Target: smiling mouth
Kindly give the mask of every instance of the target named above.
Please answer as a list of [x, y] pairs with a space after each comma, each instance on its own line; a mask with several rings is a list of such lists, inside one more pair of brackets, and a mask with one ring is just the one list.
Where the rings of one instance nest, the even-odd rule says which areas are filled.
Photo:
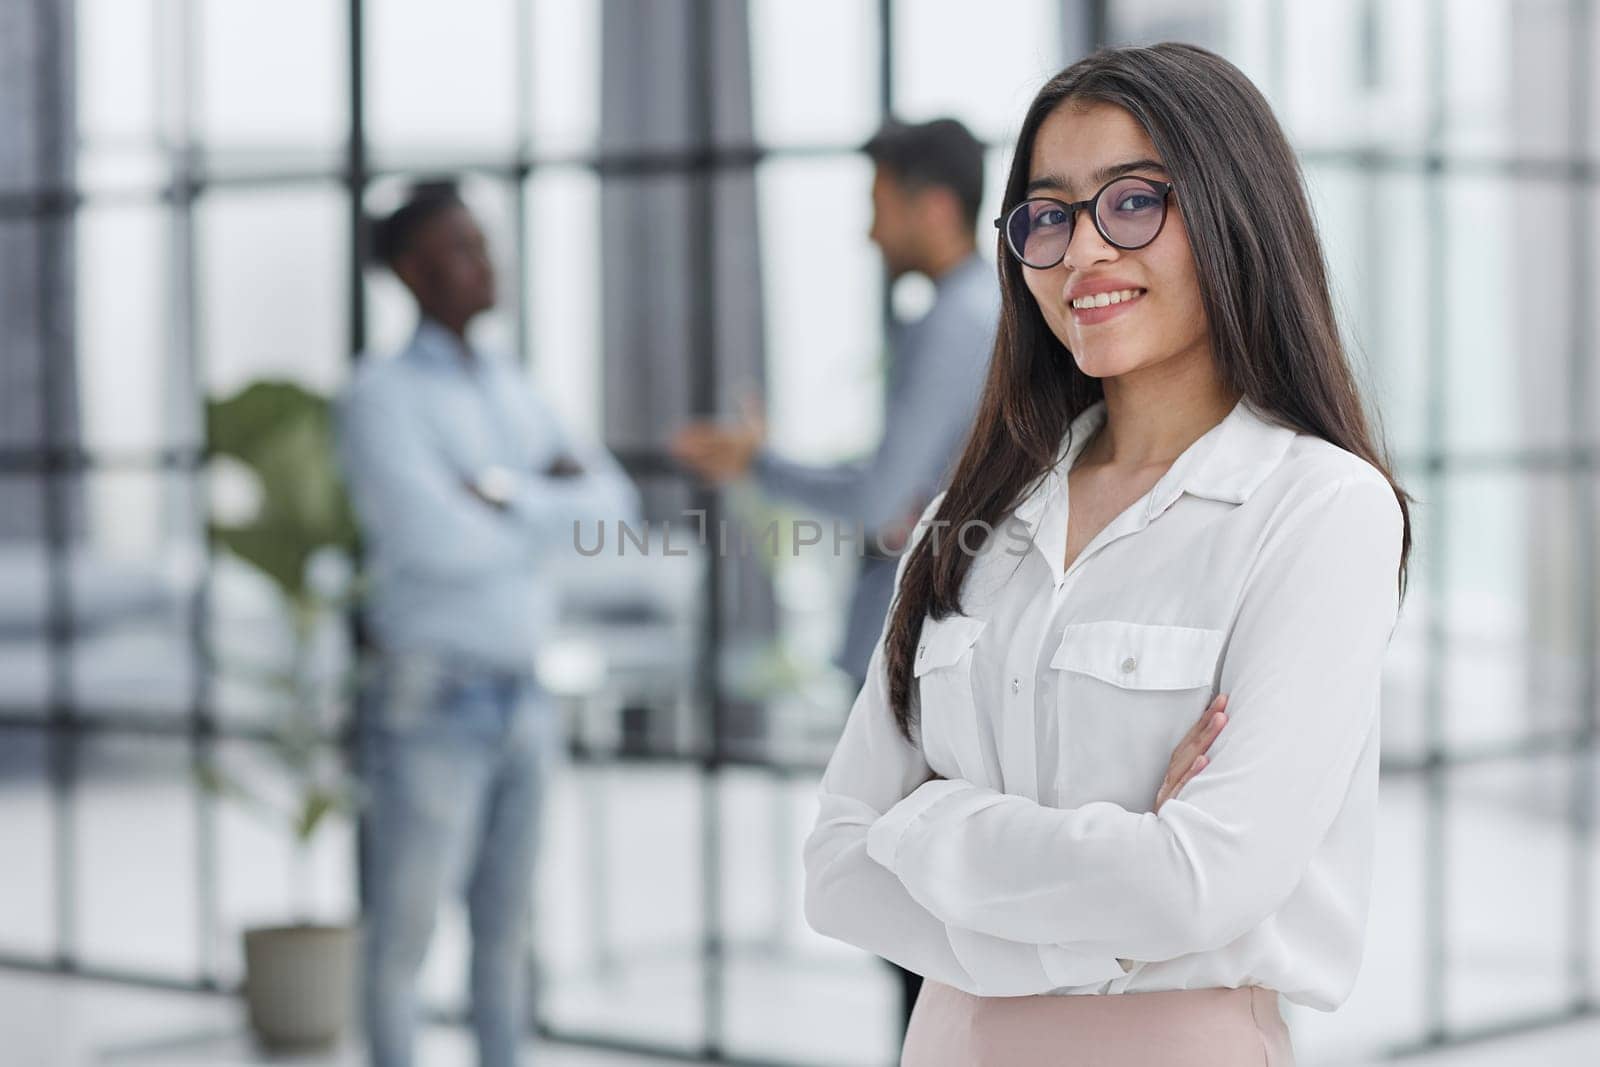
[[1111, 306], [1116, 304], [1130, 302], [1145, 294], [1147, 290], [1140, 288], [1100, 293], [1089, 296], [1081, 297], [1072, 301], [1070, 306], [1075, 310], [1089, 310], [1095, 308]]
[[[1069, 312], [1073, 326], [1083, 328], [1107, 323], [1124, 315], [1148, 292], [1141, 288], [1093, 295], [1071, 303]], [[1106, 303], [1100, 302], [1103, 297]]]

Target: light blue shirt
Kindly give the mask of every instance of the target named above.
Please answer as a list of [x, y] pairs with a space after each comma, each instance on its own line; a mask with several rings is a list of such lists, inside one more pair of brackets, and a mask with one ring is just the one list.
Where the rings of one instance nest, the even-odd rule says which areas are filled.
[[[338, 405], [340, 457], [363, 534], [372, 588], [366, 612], [378, 645], [387, 654], [436, 653], [507, 670], [530, 671], [540, 638], [554, 622], [559, 606], [556, 586], [547, 576], [565, 557], [578, 558], [573, 524], [581, 521], [589, 543], [597, 522], [633, 521], [639, 512], [638, 492], [605, 450], [575, 447], [519, 369], [499, 356], [474, 348], [468, 360], [461, 341], [439, 324], [425, 319], [404, 351], [389, 359], [365, 358]], [[501, 510], [476, 497], [466, 486], [493, 466], [515, 473], [508, 505]], [[584, 467], [581, 475], [553, 478], [541, 473], [563, 453]]]
[[[833, 465], [802, 465], [762, 451], [753, 466], [758, 483], [773, 496], [792, 500], [850, 524], [861, 523], [869, 538], [895, 521], [912, 522], [948, 478], [972, 422], [991, 354], [1000, 303], [995, 267], [975, 253], [937, 280], [935, 302], [923, 318], [891, 327], [883, 436], [874, 454], [858, 462]], [[862, 679], [892, 599], [895, 560], [868, 556], [861, 560], [849, 607], [845, 636], [835, 662], [853, 677]]]

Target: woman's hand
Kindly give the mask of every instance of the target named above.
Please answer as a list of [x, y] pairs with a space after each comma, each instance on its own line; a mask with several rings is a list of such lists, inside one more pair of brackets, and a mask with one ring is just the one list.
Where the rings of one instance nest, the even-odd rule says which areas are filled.
[[1212, 700], [1199, 720], [1179, 743], [1172, 756], [1152, 810], [1157, 812], [1165, 801], [1178, 793], [1186, 783], [1202, 770], [1209, 762], [1206, 752], [1227, 721], [1225, 710], [1228, 695], [1220, 694]]

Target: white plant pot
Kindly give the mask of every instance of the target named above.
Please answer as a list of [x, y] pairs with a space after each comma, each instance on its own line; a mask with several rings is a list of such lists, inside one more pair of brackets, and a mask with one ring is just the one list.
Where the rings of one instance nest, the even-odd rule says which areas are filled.
[[250, 1024], [261, 1045], [272, 1050], [322, 1049], [336, 1044], [349, 1027], [356, 982], [358, 930], [353, 926], [298, 925], [245, 930], [244, 937], [246, 972], [244, 990]]

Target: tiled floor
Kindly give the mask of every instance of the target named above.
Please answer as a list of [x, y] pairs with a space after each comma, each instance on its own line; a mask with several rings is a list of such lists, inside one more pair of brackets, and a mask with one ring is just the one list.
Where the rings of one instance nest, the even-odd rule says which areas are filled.
[[[359, 1045], [352, 1040], [331, 1054], [268, 1057], [254, 1048], [246, 1033], [240, 1006], [231, 998], [140, 989], [112, 983], [0, 970], [0, 1062], [5, 1067], [100, 1067], [107, 1064], [134, 1067], [240, 1067], [267, 1063], [292, 1067], [356, 1067], [363, 1062]], [[529, 1044], [528, 1067], [638, 1067], [673, 1062], [552, 1045], [535, 1049]], [[429, 1067], [473, 1067], [471, 1042], [461, 1028], [440, 1026], [427, 1029], [420, 1040], [418, 1062]]]
[[[553, 790], [540, 886], [542, 1013], [563, 1030], [606, 1033], [627, 1041], [698, 1046], [702, 994], [702, 805], [714, 795], [723, 829], [719, 865], [726, 971], [721, 1000], [723, 1033], [730, 1052], [752, 1059], [789, 1059], [833, 1067], [878, 1067], [894, 1058], [893, 985], [882, 964], [807, 931], [800, 917], [798, 848], [814, 811], [814, 782], [730, 770], [712, 795], [691, 768], [627, 766], [567, 770]], [[77, 939], [79, 954], [90, 965], [184, 976], [208, 955], [230, 980], [238, 971], [237, 929], [291, 911], [293, 852], [283, 839], [232, 809], [219, 810], [219, 931], [214, 945], [200, 944], [196, 921], [194, 803], [183, 751], [161, 752], [141, 741], [96, 742], [88, 754], [107, 769], [84, 775], [76, 807]], [[1571, 835], [1558, 816], [1574, 761], [1552, 756], [1521, 766], [1472, 768], [1450, 779], [1451, 803], [1446, 821], [1447, 1023], [1461, 1029], [1551, 1012], [1565, 998]], [[255, 1062], [232, 1001], [0, 971], [0, 1067], [77, 1067], [81, 1064], [232, 1065]], [[1375, 891], [1362, 976], [1347, 1004], [1332, 1016], [1288, 1005], [1286, 1011], [1303, 1067], [1352, 1067], [1417, 1037], [1422, 1019], [1423, 793], [1418, 782], [1401, 778], [1384, 783]], [[14, 778], [0, 786], [0, 815], [9, 861], [0, 875], [0, 949], [48, 958], [54, 906], [46, 875], [54, 866], [48, 796], [43, 786]], [[1596, 1067], [1600, 1061], [1600, 1022], [1407, 1060], [1426, 1067]], [[424, 982], [436, 1002], [458, 1004], [466, 954], [460, 910], [445, 912]], [[314, 912], [350, 914], [348, 829], [335, 829], [314, 856]], [[429, 1033], [427, 1067], [467, 1067], [471, 1049], [458, 1030]], [[536, 1061], [542, 1067], [611, 1067], [646, 1062], [553, 1047]], [[355, 1064], [354, 1048], [312, 1064]]]
[[[352, 1041], [333, 1054], [270, 1058], [256, 1051], [244, 1034], [238, 1005], [228, 998], [136, 989], [110, 983], [0, 970], [0, 1061], [8, 1067], [245, 1067], [261, 1063], [293, 1067], [359, 1067], [361, 1049]], [[1593, 1067], [1600, 1058], [1600, 1024], [1598, 1020], [1406, 1059], [1407, 1067]], [[529, 1048], [529, 1067], [645, 1067], [677, 1062], [549, 1044]], [[418, 1061], [431, 1067], [472, 1067], [472, 1048], [463, 1030], [437, 1026], [424, 1033]], [[1338, 1061], [1338, 1067], [1358, 1067], [1354, 1061]], [[1362, 1061], [1359, 1067], [1369, 1067], [1377, 1061]]]
[[1388, 1062], [1409, 1067], [1591, 1067], [1600, 1062], [1600, 1019], [1562, 1026], [1513, 1038], [1464, 1046], [1445, 1051]]

